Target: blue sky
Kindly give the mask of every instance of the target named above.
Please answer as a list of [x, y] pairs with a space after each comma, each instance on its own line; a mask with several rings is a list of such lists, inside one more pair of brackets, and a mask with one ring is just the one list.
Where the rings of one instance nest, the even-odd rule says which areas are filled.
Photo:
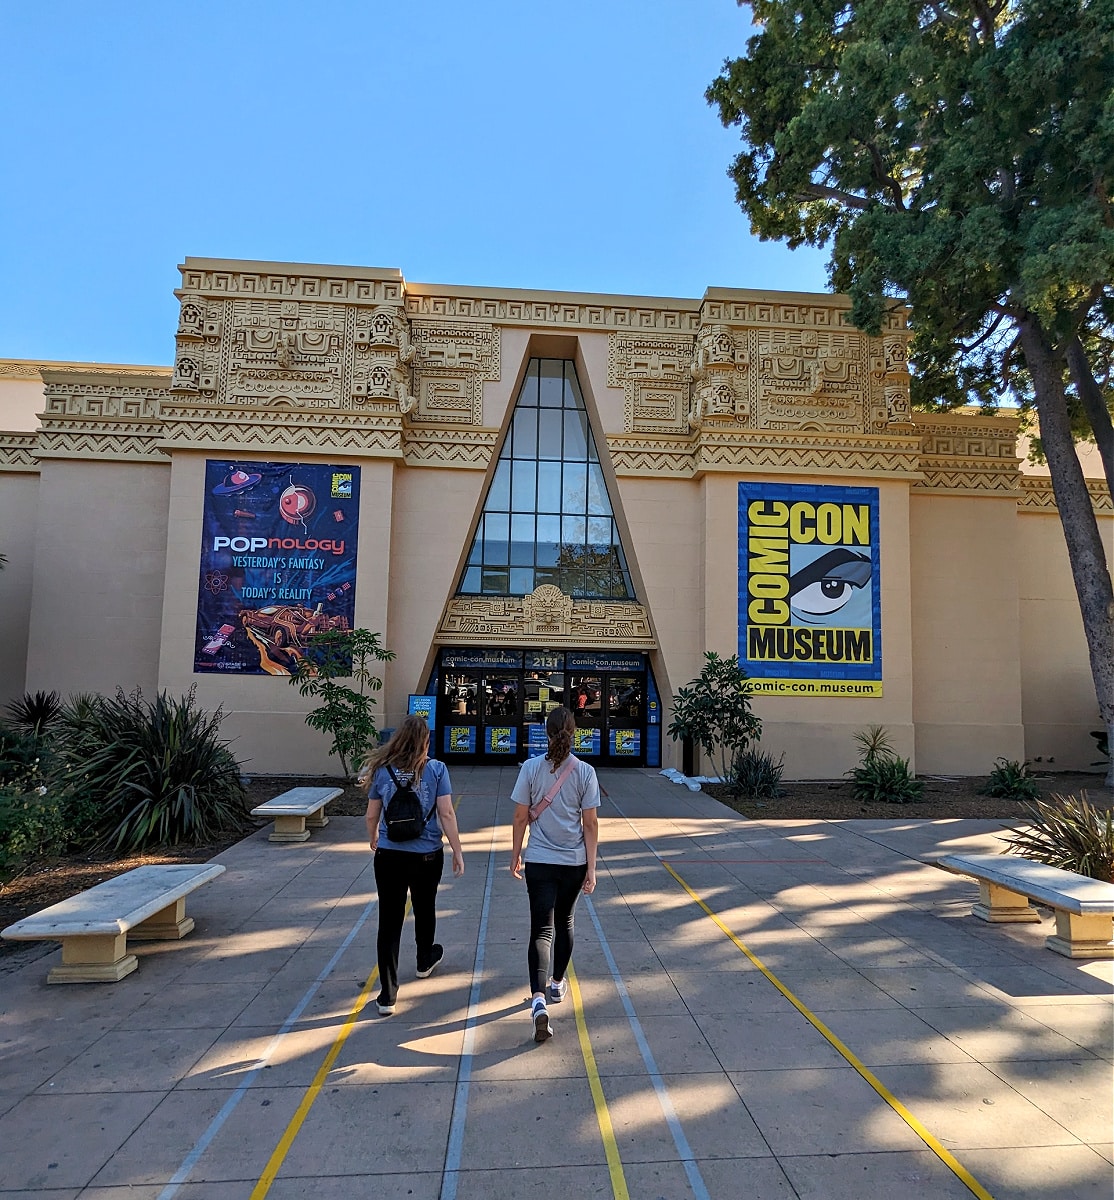
[[7, 177], [0, 191], [0, 357], [163, 364], [172, 362], [178, 265], [186, 255], [400, 268], [414, 282], [696, 297], [710, 286], [826, 291], [826, 254], [761, 242], [751, 235], [725, 172], [739, 145], [737, 130], [724, 130], [703, 95], [725, 58], [744, 52], [749, 13], [730, 0], [565, 0], [561, 5], [508, 0], [362, 0], [197, 0], [191, 3], [0, 0], [0, 36], [6, 67], [0, 78], [0, 147]]

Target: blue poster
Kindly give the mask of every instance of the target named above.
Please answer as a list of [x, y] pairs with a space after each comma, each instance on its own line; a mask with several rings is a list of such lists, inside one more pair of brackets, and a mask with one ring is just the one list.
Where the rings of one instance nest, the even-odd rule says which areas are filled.
[[447, 726], [444, 731], [444, 753], [449, 754], [471, 754], [475, 752], [476, 732], [474, 726]]
[[573, 753], [578, 756], [598, 756], [600, 752], [600, 733], [598, 729], [588, 728], [577, 728], [574, 733], [573, 744]]
[[485, 727], [485, 744], [486, 752], [490, 754], [515, 754], [517, 747], [517, 727]]
[[770, 483], [739, 483], [739, 544], [738, 655], [758, 694], [830, 697], [874, 697], [882, 695], [878, 488], [865, 487], [813, 486]]
[[530, 724], [527, 728], [528, 733], [527, 752], [527, 758], [543, 756], [548, 752], [549, 745], [545, 724]]
[[411, 694], [408, 698], [408, 715], [422, 715], [431, 729], [435, 728], [435, 696]]
[[612, 756], [638, 756], [640, 752], [640, 729], [616, 729], [609, 732], [610, 752]]
[[313, 634], [334, 630], [347, 631], [354, 627], [359, 484], [359, 467], [208, 459], [206, 463], [194, 672], [289, 675]]

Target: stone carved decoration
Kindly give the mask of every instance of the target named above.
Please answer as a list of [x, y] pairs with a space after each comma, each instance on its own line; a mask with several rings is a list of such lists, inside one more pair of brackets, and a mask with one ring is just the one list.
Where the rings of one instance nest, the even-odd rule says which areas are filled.
[[752, 415], [745, 377], [751, 364], [746, 348], [740, 349], [729, 326], [715, 324], [702, 327], [697, 338], [690, 374], [692, 381], [691, 399], [687, 421], [691, 429], [698, 429], [706, 417], [734, 418], [745, 424]]
[[758, 330], [756, 398], [756, 424], [760, 429], [841, 432], [864, 431], [868, 428], [866, 417], [868, 380], [865, 368], [866, 337], [856, 331], [825, 331], [807, 328], [800, 330]]
[[439, 323], [414, 321], [411, 332], [417, 348], [417, 406], [411, 417], [412, 422], [433, 425], [483, 425], [483, 384], [485, 380], [499, 380], [501, 371], [499, 330], [489, 325], [463, 323], [458, 321]]
[[45, 406], [37, 438], [36, 453], [38, 457], [63, 457], [160, 462], [168, 462], [159, 445], [162, 437], [161, 409], [169, 394], [165, 377], [133, 375], [124, 383], [97, 379], [96, 372], [70, 377], [47, 370], [45, 374]]
[[397, 404], [400, 414], [409, 414], [415, 406], [412, 363], [416, 352], [411, 340], [409, 328], [400, 308], [380, 304], [368, 315], [358, 314], [355, 335], [357, 365], [352, 394], [361, 403], [384, 400]]
[[554, 585], [542, 585], [523, 599], [523, 616], [526, 632], [537, 637], [555, 637], [570, 636], [572, 631], [573, 600]]
[[532, 645], [542, 636], [550, 646], [604, 646], [620, 644], [629, 649], [655, 649], [657, 645], [645, 606], [634, 602], [574, 600], [550, 585], [543, 585], [528, 597], [452, 597], [446, 606], [435, 640], [439, 644], [467, 644], [470, 639], [480, 640], [495, 639], [507, 645]]
[[612, 333], [609, 339], [608, 386], [623, 387], [625, 395], [625, 432], [680, 433], [687, 429], [690, 399], [692, 355], [692, 339], [688, 337], [672, 337], [619, 333]]

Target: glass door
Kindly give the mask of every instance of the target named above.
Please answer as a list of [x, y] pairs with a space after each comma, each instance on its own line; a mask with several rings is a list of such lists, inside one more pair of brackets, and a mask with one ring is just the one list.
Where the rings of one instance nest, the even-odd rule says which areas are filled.
[[642, 760], [645, 752], [642, 743], [645, 718], [644, 697], [644, 681], [642, 676], [610, 674], [607, 678], [607, 755], [617, 764]]
[[601, 727], [603, 723], [603, 676], [598, 674], [587, 674], [571, 673], [569, 677], [568, 698], [567, 703], [573, 713], [577, 725], [573, 748], [577, 757], [591, 761], [599, 759], [601, 752]]
[[522, 671], [502, 671], [495, 673], [485, 673], [481, 678], [480, 690], [481, 718], [483, 742], [479, 752], [484, 756], [504, 760], [517, 761], [521, 758], [522, 692]]
[[441, 732], [440, 757], [449, 762], [463, 755], [473, 756], [479, 751], [479, 735], [480, 677], [477, 672], [456, 669], [445, 673], [438, 698], [438, 728]]

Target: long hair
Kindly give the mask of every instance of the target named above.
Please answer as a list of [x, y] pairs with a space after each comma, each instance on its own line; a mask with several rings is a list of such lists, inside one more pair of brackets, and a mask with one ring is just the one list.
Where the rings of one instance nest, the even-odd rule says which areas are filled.
[[574, 715], [565, 707], [560, 705], [550, 710], [546, 722], [546, 730], [549, 748], [545, 757], [551, 764], [551, 773], [556, 773], [557, 769], [571, 753], [573, 737], [576, 727]]
[[409, 772], [415, 781], [419, 779], [429, 756], [430, 729], [424, 716], [417, 714], [407, 715], [387, 742], [371, 751], [362, 765], [360, 776], [365, 785], [369, 787], [375, 771], [379, 766], [388, 765], [400, 772]]

